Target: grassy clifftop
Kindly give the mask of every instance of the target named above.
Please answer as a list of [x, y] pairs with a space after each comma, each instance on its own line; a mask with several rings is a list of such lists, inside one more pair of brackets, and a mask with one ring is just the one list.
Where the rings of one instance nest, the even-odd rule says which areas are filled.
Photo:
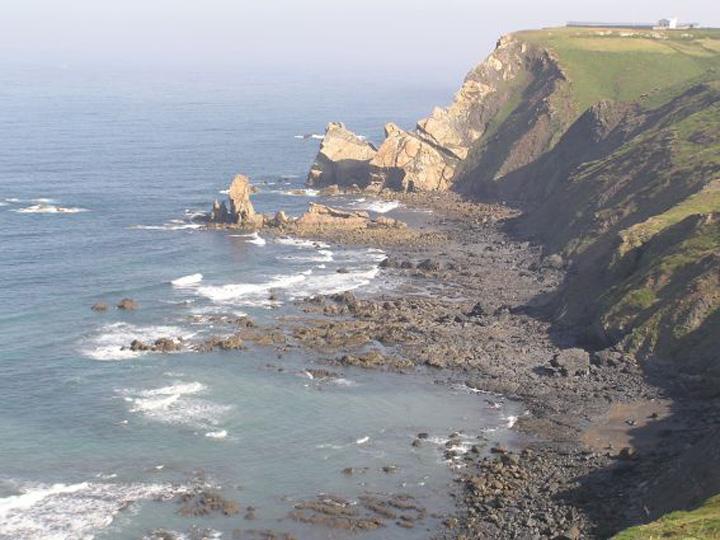
[[720, 30], [662, 31], [647, 31], [611, 29], [552, 28], [512, 33], [505, 40], [521, 44], [525, 55], [539, 57], [541, 50], [554, 69], [538, 70], [532, 64], [525, 67], [526, 76], [510, 79], [497, 87], [495, 93], [507, 96], [502, 105], [487, 123], [483, 136], [473, 143], [467, 158], [459, 168], [455, 180], [457, 190], [484, 196], [496, 193], [496, 185], [507, 175], [528, 165], [557, 144], [567, 129], [589, 108], [604, 100], [619, 102], [633, 102], [643, 109], [654, 109], [699, 84], [720, 78]]
[[516, 33], [517, 38], [547, 49], [554, 53], [567, 75], [572, 89], [571, 95], [578, 110], [582, 111], [601, 100], [632, 101], [642, 99], [652, 106], [667, 98], [668, 89], [677, 92], [699, 82], [720, 77], [720, 30], [683, 30], [663, 31], [586, 28], [555, 28], [544, 30], [526, 31]]
[[[715, 353], [720, 327], [720, 240], [717, 221], [720, 214], [720, 30], [656, 31], [560, 28], [515, 33], [510, 37], [529, 51], [543, 50], [554, 67], [552, 87], [542, 83], [546, 72], [534, 74], [494, 117], [492, 126], [470, 151], [455, 186], [466, 193], [500, 198], [524, 207], [526, 213], [516, 224], [517, 230], [542, 242], [548, 253], [560, 253], [573, 268], [555, 303], [559, 323], [585, 328], [586, 344], [593, 347], [621, 346], [643, 358], [659, 358], [675, 364], [686, 376], [701, 374], [706, 391], [720, 395], [720, 364]], [[544, 140], [545, 151], [536, 144]]]
[[616, 535], [612, 540], [708, 540], [720, 538], [720, 495], [707, 500], [701, 507], [689, 512], [684, 511], [671, 513], [650, 524], [630, 528]]

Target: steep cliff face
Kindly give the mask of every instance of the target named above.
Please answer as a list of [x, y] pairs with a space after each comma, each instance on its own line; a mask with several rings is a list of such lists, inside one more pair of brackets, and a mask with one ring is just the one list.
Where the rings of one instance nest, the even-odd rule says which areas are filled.
[[[720, 31], [704, 30], [688, 32], [558, 28], [514, 33], [501, 39], [488, 58], [469, 73], [450, 106], [436, 109], [410, 132], [388, 123], [385, 140], [377, 150], [343, 132], [356, 154], [357, 173], [319, 175], [337, 184], [351, 181], [369, 190], [431, 191], [453, 189], [474, 197], [502, 199], [523, 208], [525, 214], [514, 225], [518, 232], [543, 243], [547, 252], [560, 254], [572, 269], [554, 304], [557, 322], [585, 328], [587, 345], [598, 347], [617, 345], [642, 354], [669, 357], [696, 372], [710, 369], [713, 332], [718, 332], [718, 239], [715, 232], [720, 203], [720, 82]], [[330, 130], [317, 159], [318, 169], [335, 171], [345, 158], [330, 155]]]
[[720, 330], [720, 231], [717, 218], [720, 207], [720, 82], [697, 85], [658, 108], [644, 110], [632, 105], [598, 104], [581, 117], [568, 131], [555, 148], [532, 165], [506, 178], [499, 192], [502, 196], [523, 202], [526, 212], [514, 225], [516, 231], [541, 242], [549, 253], [559, 253], [573, 264], [571, 272], [555, 303], [557, 320], [575, 326], [584, 325], [589, 346], [619, 345], [644, 357], [676, 361], [679, 373], [702, 374], [703, 390], [720, 394], [720, 370], [715, 351]]
[[[355, 183], [374, 190], [431, 191], [451, 189], [461, 171], [482, 167], [487, 168], [489, 163], [481, 158], [491, 140], [503, 147], [503, 155], [495, 154], [493, 175], [521, 166], [550, 148], [555, 138], [553, 129], [568, 124], [573, 118], [561, 105], [567, 101], [561, 98], [564, 76], [560, 67], [550, 52], [539, 46], [527, 43], [511, 35], [500, 39], [495, 50], [468, 74], [450, 106], [433, 110], [430, 116], [419, 121], [414, 131], [406, 131], [391, 123], [386, 126], [386, 138], [369, 161], [369, 171], [358, 166]], [[314, 184], [344, 183], [342, 176], [321, 173], [342, 166], [344, 157], [335, 155], [323, 147], [333, 147], [338, 133], [329, 129], [308, 180]], [[347, 142], [357, 136], [343, 132], [342, 136]]]

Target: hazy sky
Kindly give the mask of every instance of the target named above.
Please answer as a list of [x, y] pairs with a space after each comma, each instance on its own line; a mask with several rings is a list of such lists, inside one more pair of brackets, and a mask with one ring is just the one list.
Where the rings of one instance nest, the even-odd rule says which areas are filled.
[[608, 0], [587, 2], [582, 0], [278, 0], [3, 0], [0, 12], [0, 61], [23, 65], [65, 65], [75, 68], [90, 65], [128, 68], [165, 66], [174, 68], [211, 69], [244, 68], [320, 72], [333, 69], [405, 73], [423, 69], [426, 77], [459, 77], [490, 51], [499, 35], [514, 30], [564, 24], [568, 20], [649, 21], [672, 16], [720, 27], [720, 0]]

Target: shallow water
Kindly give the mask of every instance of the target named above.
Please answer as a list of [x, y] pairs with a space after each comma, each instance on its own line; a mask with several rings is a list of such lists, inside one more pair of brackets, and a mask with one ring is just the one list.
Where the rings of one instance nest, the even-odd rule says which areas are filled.
[[[404, 376], [343, 369], [340, 380], [314, 381], [304, 372], [309, 365], [322, 365], [320, 357], [295, 351], [281, 357], [262, 347], [236, 352], [157, 354], [121, 350], [133, 340], [183, 336], [192, 342], [225, 329], [208, 325], [208, 315], [244, 313], [264, 324], [295, 311], [293, 300], [314, 294], [353, 290], [364, 295], [399, 285], [377, 268], [383, 252], [222, 231], [201, 231], [190, 218], [220, 196], [235, 172], [249, 173], [261, 190], [254, 198], [259, 211], [285, 210], [298, 215], [317, 193], [297, 194], [319, 141], [295, 135], [321, 132], [325, 122], [342, 117], [357, 131], [378, 139], [384, 119], [393, 118], [406, 126], [445, 97], [445, 89], [403, 89], [399, 94], [355, 85], [325, 88], [323, 97], [310, 85], [256, 81], [159, 78], [87, 77], [72, 73], [3, 73], [0, 161], [0, 538], [138, 538], [159, 526], [184, 532], [192, 525], [210, 527], [230, 538], [232, 529], [271, 527], [307, 538], [343, 537], [339, 532], [308, 528], [285, 518], [295, 501], [331, 492], [351, 498], [365, 492], [409, 492], [438, 512], [446, 508], [450, 467], [443, 461], [444, 437], [461, 429], [468, 445], [480, 435], [490, 442], [506, 438], [505, 426], [521, 409], [510, 402], [495, 410], [475, 394], [434, 384], [425, 376]], [[258, 519], [249, 523], [237, 517], [186, 518], [178, 515], [175, 502], [158, 502], [191, 484], [200, 475], [230, 498], [257, 508]], [[422, 221], [423, 217], [393, 202], [346, 198], [338, 204]], [[88, 308], [98, 300], [113, 305], [126, 296], [139, 301], [139, 311], [95, 313]], [[423, 538], [436, 521], [430, 519], [412, 531], [394, 527], [366, 537]], [[434, 441], [416, 449], [410, 446], [414, 434], [429, 431]], [[364, 475], [342, 475], [345, 467], [368, 468]], [[389, 464], [399, 467], [392, 475], [380, 470]]]

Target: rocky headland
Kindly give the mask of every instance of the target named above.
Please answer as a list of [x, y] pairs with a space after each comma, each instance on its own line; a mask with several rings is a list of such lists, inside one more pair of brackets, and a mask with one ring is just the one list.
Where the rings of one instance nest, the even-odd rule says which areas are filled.
[[[388, 254], [381, 271], [402, 277], [402, 288], [368, 298], [346, 294], [310, 298], [299, 303], [309, 317], [278, 322], [277, 327], [252, 330], [284, 336], [271, 347], [302, 347], [319, 353], [329, 366], [430, 371], [440, 384], [461, 384], [487, 398], [494, 392], [522, 400], [530, 412], [515, 424], [527, 437], [521, 451], [494, 448], [489, 457], [481, 451], [450, 455], [459, 465], [455, 495], [459, 509], [437, 536], [460, 538], [606, 538], [677, 509], [694, 509], [720, 490], [720, 393], [717, 348], [720, 338], [720, 201], [717, 179], [720, 175], [720, 31], [625, 33], [621, 31], [567, 28], [515, 33], [500, 39], [494, 52], [469, 73], [450, 107], [435, 110], [411, 131], [387, 123], [384, 141], [376, 146], [339, 123], [329, 124], [307, 183], [329, 195], [351, 193], [388, 197], [433, 210], [433, 229], [416, 230], [392, 219], [315, 204], [299, 217], [257, 215], [252, 208], [248, 179], [238, 176], [230, 187], [230, 204], [215, 203], [209, 222], [212, 227], [237, 227], [384, 248]], [[622, 538], [645, 538], [634, 528]], [[302, 507], [298, 519], [314, 519]], [[668, 75], [667, 60], [678, 68]]]

